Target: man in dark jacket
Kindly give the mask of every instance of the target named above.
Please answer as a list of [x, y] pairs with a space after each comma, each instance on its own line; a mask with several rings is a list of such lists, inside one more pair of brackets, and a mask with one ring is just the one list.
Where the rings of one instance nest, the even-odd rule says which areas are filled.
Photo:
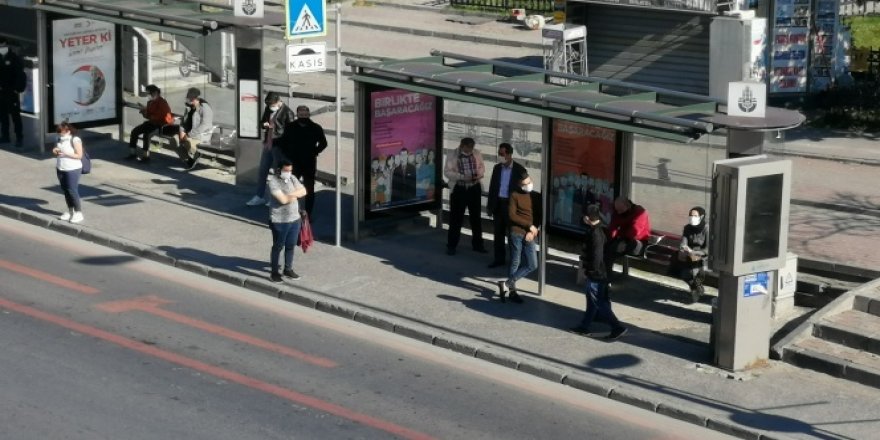
[[604, 260], [607, 233], [602, 223], [599, 206], [594, 204], [587, 207], [586, 214], [583, 219], [588, 228], [583, 249], [582, 260], [586, 278], [586, 310], [581, 324], [570, 330], [576, 334], [591, 335], [591, 324], [597, 316], [601, 316], [611, 326], [611, 332], [606, 338], [613, 340], [617, 339], [627, 333], [627, 328], [622, 325], [612, 310], [608, 286], [606, 267]]
[[310, 119], [310, 111], [307, 106], [301, 105], [296, 108], [297, 119], [286, 126], [282, 139], [282, 149], [285, 155], [294, 165], [293, 171], [295, 176], [301, 180], [307, 189], [307, 194], [305, 198], [305, 209], [311, 219], [315, 196], [314, 192], [315, 180], [317, 169], [317, 156], [326, 148], [328, 144], [322, 127]]
[[489, 188], [487, 203], [487, 214], [494, 219], [494, 232], [493, 236], [494, 246], [494, 258], [488, 268], [493, 268], [506, 265], [507, 248], [505, 241], [510, 225], [508, 210], [511, 191], [515, 189], [522, 177], [527, 174], [526, 169], [512, 159], [513, 149], [509, 143], [501, 143], [498, 148], [499, 163], [493, 167]]
[[24, 66], [20, 57], [11, 50], [6, 39], [0, 38], [0, 143], [11, 143], [10, 132], [10, 118], [17, 138], [15, 145], [19, 147], [23, 146], [23, 129], [20, 111], [20, 94], [25, 91], [27, 79], [24, 70]]
[[265, 99], [265, 108], [261, 118], [262, 126], [264, 130], [263, 144], [258, 172], [258, 184], [255, 194], [246, 204], [250, 207], [267, 204], [266, 191], [266, 182], [270, 169], [275, 169], [284, 158], [282, 150], [282, 141], [287, 125], [294, 121], [295, 115], [292, 109], [285, 104], [277, 92], [269, 92]]

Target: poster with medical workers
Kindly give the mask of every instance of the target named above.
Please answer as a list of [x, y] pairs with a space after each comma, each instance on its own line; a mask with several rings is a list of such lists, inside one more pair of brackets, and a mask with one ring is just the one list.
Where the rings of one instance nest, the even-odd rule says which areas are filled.
[[71, 124], [116, 118], [118, 108], [116, 84], [116, 30], [114, 24], [83, 18], [73, 18], [52, 21], [52, 64], [53, 78], [52, 96], [54, 107], [54, 120], [57, 123], [67, 119]]

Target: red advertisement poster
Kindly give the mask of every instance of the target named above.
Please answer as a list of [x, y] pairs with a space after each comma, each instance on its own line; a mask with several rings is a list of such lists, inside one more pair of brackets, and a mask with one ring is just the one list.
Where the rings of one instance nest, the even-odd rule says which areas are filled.
[[609, 221], [613, 207], [614, 189], [617, 171], [616, 157], [617, 141], [617, 132], [613, 130], [560, 120], [554, 120], [551, 134], [552, 157], [550, 167], [550, 195], [548, 216], [551, 224], [568, 229], [581, 230], [585, 228], [582, 219], [588, 204], [599, 204], [605, 222]]

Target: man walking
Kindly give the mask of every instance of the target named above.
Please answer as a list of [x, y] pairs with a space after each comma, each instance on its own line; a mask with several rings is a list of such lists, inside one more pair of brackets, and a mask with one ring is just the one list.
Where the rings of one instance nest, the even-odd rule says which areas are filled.
[[27, 79], [24, 70], [24, 66], [20, 57], [11, 50], [6, 39], [0, 37], [0, 144], [10, 143], [10, 118], [12, 123], [16, 137], [15, 147], [23, 147], [23, 129], [20, 111], [20, 94], [25, 91]]
[[443, 174], [449, 179], [449, 185], [451, 189], [450, 200], [450, 221], [447, 242], [447, 255], [455, 255], [457, 246], [460, 239], [465, 210], [466, 208], [469, 215], [472, 234], [472, 246], [474, 251], [481, 253], [488, 253], [483, 245], [480, 209], [481, 201], [481, 181], [485, 172], [485, 167], [481, 155], [475, 148], [475, 141], [471, 138], [463, 138], [458, 148], [448, 155]]
[[305, 199], [305, 209], [311, 222], [315, 196], [314, 191], [317, 168], [317, 157], [328, 145], [323, 128], [310, 119], [310, 109], [304, 105], [299, 105], [296, 110], [296, 120], [290, 123], [285, 127], [281, 143], [284, 154], [293, 164], [293, 174], [302, 181], [307, 191]]
[[505, 298], [508, 288], [511, 302], [518, 303], [524, 302], [516, 290], [516, 282], [526, 276], [537, 268], [536, 241], [539, 232], [540, 206], [540, 200], [533, 197], [533, 184], [531, 179], [527, 174], [523, 174], [518, 182], [518, 186], [511, 191], [508, 215], [510, 220], [509, 246], [510, 250], [510, 257], [509, 275], [507, 280], [498, 282], [500, 300], [505, 303]]
[[615, 340], [627, 333], [627, 328], [622, 325], [612, 310], [607, 279], [607, 268], [604, 261], [606, 237], [607, 232], [602, 224], [599, 206], [594, 204], [588, 206], [583, 220], [588, 228], [585, 238], [582, 257], [586, 278], [586, 310], [581, 324], [569, 330], [574, 333], [591, 336], [591, 326], [594, 320], [598, 317], [604, 318], [604, 322], [610, 324], [611, 332], [606, 339]]
[[487, 204], [487, 214], [494, 219], [493, 241], [494, 245], [494, 258], [488, 267], [493, 268], [506, 265], [507, 247], [505, 243], [509, 227], [509, 215], [508, 211], [510, 194], [522, 177], [527, 174], [525, 168], [513, 160], [513, 147], [508, 143], [501, 143], [498, 148], [499, 163], [493, 167], [490, 183]]
[[266, 182], [270, 169], [277, 168], [284, 155], [281, 142], [285, 132], [285, 127], [295, 120], [295, 114], [282, 100], [278, 92], [269, 92], [264, 100], [266, 105], [261, 119], [264, 132], [264, 136], [260, 162], [257, 189], [254, 195], [246, 204], [250, 206], [264, 205], [268, 202], [265, 198]]

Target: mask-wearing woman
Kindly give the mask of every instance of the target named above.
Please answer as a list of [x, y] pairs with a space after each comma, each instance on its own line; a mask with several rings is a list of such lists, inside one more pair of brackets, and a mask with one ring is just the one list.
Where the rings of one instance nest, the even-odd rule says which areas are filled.
[[679, 252], [671, 267], [676, 273], [672, 273], [688, 283], [690, 290], [690, 300], [693, 304], [698, 301], [704, 292], [703, 282], [705, 277], [704, 263], [708, 254], [708, 242], [709, 232], [705, 216], [705, 209], [698, 206], [690, 209], [686, 225], [683, 229]]
[[56, 157], [56, 173], [66, 201], [67, 210], [60, 215], [58, 219], [78, 224], [84, 220], [81, 207], [81, 202], [78, 187], [82, 171], [83, 144], [80, 138], [74, 135], [75, 130], [68, 122], [63, 122], [57, 126], [58, 141], [52, 152]]

